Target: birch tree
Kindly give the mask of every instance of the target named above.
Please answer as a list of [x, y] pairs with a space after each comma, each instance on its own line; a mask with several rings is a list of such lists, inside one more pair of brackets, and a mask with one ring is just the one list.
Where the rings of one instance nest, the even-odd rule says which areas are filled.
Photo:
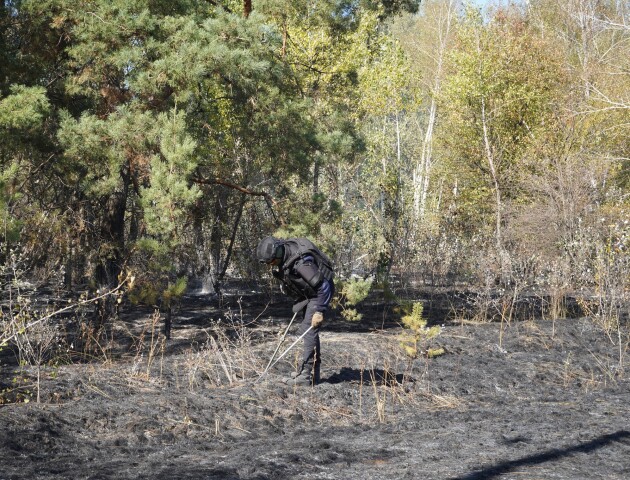
[[413, 75], [419, 79], [420, 94], [423, 98], [422, 110], [418, 112], [417, 121], [418, 134], [421, 138], [421, 147], [415, 158], [412, 174], [413, 204], [413, 213], [416, 224], [425, 218], [433, 165], [435, 161], [434, 150], [435, 129], [438, 116], [438, 99], [441, 94], [445, 60], [451, 44], [452, 28], [455, 19], [458, 2], [454, 0], [433, 0], [422, 4], [420, 15], [397, 22], [395, 35], [401, 39], [401, 43], [411, 62]]

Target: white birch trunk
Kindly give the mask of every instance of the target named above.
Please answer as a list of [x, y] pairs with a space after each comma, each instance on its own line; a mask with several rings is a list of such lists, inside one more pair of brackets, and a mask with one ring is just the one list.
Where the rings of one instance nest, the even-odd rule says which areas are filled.
[[427, 124], [422, 146], [421, 156], [413, 171], [413, 206], [415, 219], [420, 220], [425, 217], [427, 201], [430, 184], [430, 177], [433, 164], [433, 142], [434, 132], [437, 116], [437, 98], [441, 89], [442, 75], [444, 59], [447, 50], [452, 21], [455, 10], [455, 0], [449, 0], [441, 12], [442, 14], [438, 22], [438, 41], [435, 62], [436, 66], [431, 88], [431, 99], [429, 107]]

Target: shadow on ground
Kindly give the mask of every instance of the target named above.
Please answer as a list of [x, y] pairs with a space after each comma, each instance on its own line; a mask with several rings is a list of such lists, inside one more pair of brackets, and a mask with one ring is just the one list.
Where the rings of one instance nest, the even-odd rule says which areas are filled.
[[630, 446], [630, 431], [625, 430], [621, 430], [614, 433], [600, 436], [588, 442], [565, 448], [553, 449], [514, 460], [508, 461], [484, 468], [463, 476], [455, 477], [451, 480], [490, 480], [515, 471], [524, 467], [533, 467], [540, 464], [547, 463], [552, 463], [566, 457], [570, 457], [578, 453], [589, 454], [593, 453], [598, 450], [603, 449], [615, 442], [622, 442]]

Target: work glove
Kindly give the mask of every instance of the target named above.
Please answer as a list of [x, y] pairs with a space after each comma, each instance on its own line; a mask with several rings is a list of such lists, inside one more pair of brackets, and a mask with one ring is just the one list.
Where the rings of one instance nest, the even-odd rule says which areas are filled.
[[324, 320], [324, 316], [322, 312], [315, 312], [312, 317], [311, 324], [312, 328], [317, 328], [321, 326]]

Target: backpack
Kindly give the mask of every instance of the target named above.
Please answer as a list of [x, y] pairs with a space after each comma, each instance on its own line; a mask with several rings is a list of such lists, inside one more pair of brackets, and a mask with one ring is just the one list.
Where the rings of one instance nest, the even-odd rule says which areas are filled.
[[331, 281], [334, 277], [333, 262], [322, 252], [307, 238], [295, 238], [286, 240], [283, 244], [288, 251], [288, 253], [284, 262], [285, 269], [290, 269], [297, 260], [309, 254], [314, 257], [318, 267], [326, 280]]

